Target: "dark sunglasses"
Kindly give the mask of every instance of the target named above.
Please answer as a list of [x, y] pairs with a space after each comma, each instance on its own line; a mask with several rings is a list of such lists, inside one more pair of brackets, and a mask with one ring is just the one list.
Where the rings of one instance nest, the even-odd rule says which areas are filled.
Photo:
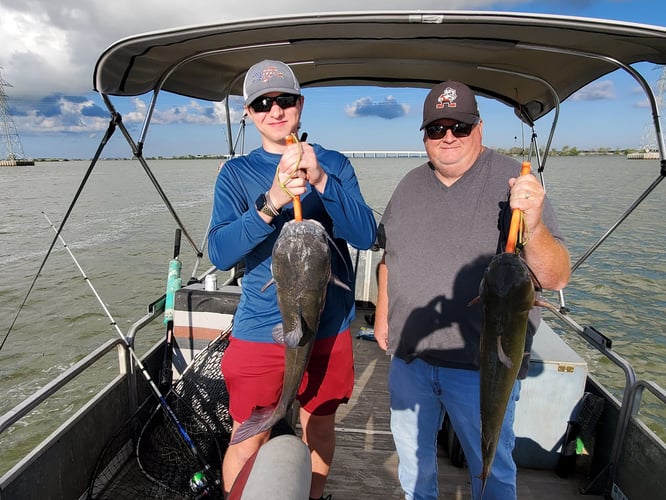
[[269, 112], [275, 102], [282, 109], [290, 108], [295, 106], [301, 95], [289, 94], [282, 94], [274, 97], [264, 96], [255, 99], [249, 106], [256, 112]]
[[474, 127], [477, 123], [470, 124], [459, 122], [452, 125], [429, 125], [425, 127], [425, 129], [427, 136], [430, 140], [436, 140], [441, 139], [446, 135], [448, 130], [451, 130], [452, 134], [457, 138], [466, 137], [470, 135]]

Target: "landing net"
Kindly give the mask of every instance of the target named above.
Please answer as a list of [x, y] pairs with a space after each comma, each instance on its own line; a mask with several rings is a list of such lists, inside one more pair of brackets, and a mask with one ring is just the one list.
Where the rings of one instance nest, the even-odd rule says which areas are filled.
[[[98, 460], [87, 498], [91, 500], [156, 499], [169, 499], [173, 500], [201, 498], [201, 491], [194, 491], [190, 485], [193, 478], [203, 468], [183, 441], [173, 423], [154, 397], [147, 399], [109, 442]], [[232, 424], [232, 420], [228, 412], [228, 395], [219, 365], [228, 343], [227, 336], [221, 335], [196, 356], [192, 363], [165, 398], [169, 406], [214, 473], [220, 479], [221, 458], [228, 445]], [[204, 494], [203, 498], [221, 498], [221, 491], [214, 490]]]

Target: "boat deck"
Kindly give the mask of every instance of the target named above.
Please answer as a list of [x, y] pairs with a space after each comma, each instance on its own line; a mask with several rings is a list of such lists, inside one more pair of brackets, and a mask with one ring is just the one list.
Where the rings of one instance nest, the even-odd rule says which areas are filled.
[[[355, 357], [356, 383], [353, 395], [348, 404], [340, 407], [337, 414], [336, 425], [337, 447], [325, 494], [331, 493], [334, 500], [381, 499], [398, 499], [403, 498], [397, 475], [397, 457], [390, 431], [387, 386], [389, 359], [374, 341], [356, 337], [360, 328], [366, 325], [363, 318], [367, 311], [359, 310], [352, 331]], [[518, 475], [518, 499], [561, 500], [580, 498], [603, 498], [595, 495], [581, 495], [578, 490], [590, 482], [580, 475], [563, 480], [553, 471], [535, 470], [520, 468]], [[439, 460], [440, 498], [453, 499], [468, 499], [471, 494], [467, 469], [453, 466], [446, 453], [442, 449]]]

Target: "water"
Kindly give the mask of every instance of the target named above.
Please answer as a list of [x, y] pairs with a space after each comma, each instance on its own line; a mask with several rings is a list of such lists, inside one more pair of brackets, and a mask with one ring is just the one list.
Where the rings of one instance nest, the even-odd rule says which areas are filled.
[[[79, 200], [62, 235], [123, 333], [145, 312], [147, 304], [163, 295], [176, 226], [137, 161], [109, 161], [98, 163]], [[666, 264], [662, 258], [666, 240], [663, 221], [666, 203], [661, 185], [617, 231], [577, 270], [565, 292], [566, 302], [578, 324], [594, 326], [613, 340], [613, 350], [632, 363], [639, 376], [666, 387], [666, 323], [662, 320], [666, 297]], [[0, 413], [4, 413], [107, 340], [118, 334], [62, 245], [57, 243], [0, 354]], [[89, 165], [85, 162], [59, 162], [20, 168], [0, 168], [0, 189], [3, 194], [4, 217], [0, 220], [0, 256], [3, 269], [0, 291], [0, 334], [4, 337], [55, 234], [42, 212], [58, 227]], [[563, 231], [575, 262], [658, 175], [657, 161], [631, 161], [616, 157], [587, 157], [583, 158], [549, 158], [545, 174], [549, 194], [558, 211]], [[0, 472], [52, 431], [117, 373], [117, 359], [109, 355], [90, 376], [78, 381], [0, 437]], [[213, 187], [219, 163], [214, 160], [154, 161], [150, 165], [196, 245], [200, 250], [211, 209]], [[353, 159], [366, 201], [381, 215], [398, 180], [422, 159]], [[563, 333], [567, 340], [581, 347], [591, 370], [621, 398], [623, 379], [621, 372], [572, 333]], [[666, 409], [647, 394], [640, 416], [664, 439]], [[136, 349], [140, 353], [164, 335], [160, 321], [140, 334]], [[184, 282], [193, 271], [196, 253], [183, 234], [181, 253]], [[198, 266], [198, 275], [211, 265], [205, 256]], [[556, 293], [546, 297], [557, 303]]]

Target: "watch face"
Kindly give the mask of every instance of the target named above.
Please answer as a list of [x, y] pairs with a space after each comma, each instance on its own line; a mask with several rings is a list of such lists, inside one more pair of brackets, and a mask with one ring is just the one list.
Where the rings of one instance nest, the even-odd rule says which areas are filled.
[[265, 193], [262, 193], [257, 199], [255, 203], [257, 210], [271, 217], [275, 217], [280, 214], [274, 210], [269, 206]]
[[257, 199], [255, 203], [256, 209], [263, 212], [264, 208], [266, 208], [267, 204], [266, 203], [266, 198], [264, 193], [261, 193]]

